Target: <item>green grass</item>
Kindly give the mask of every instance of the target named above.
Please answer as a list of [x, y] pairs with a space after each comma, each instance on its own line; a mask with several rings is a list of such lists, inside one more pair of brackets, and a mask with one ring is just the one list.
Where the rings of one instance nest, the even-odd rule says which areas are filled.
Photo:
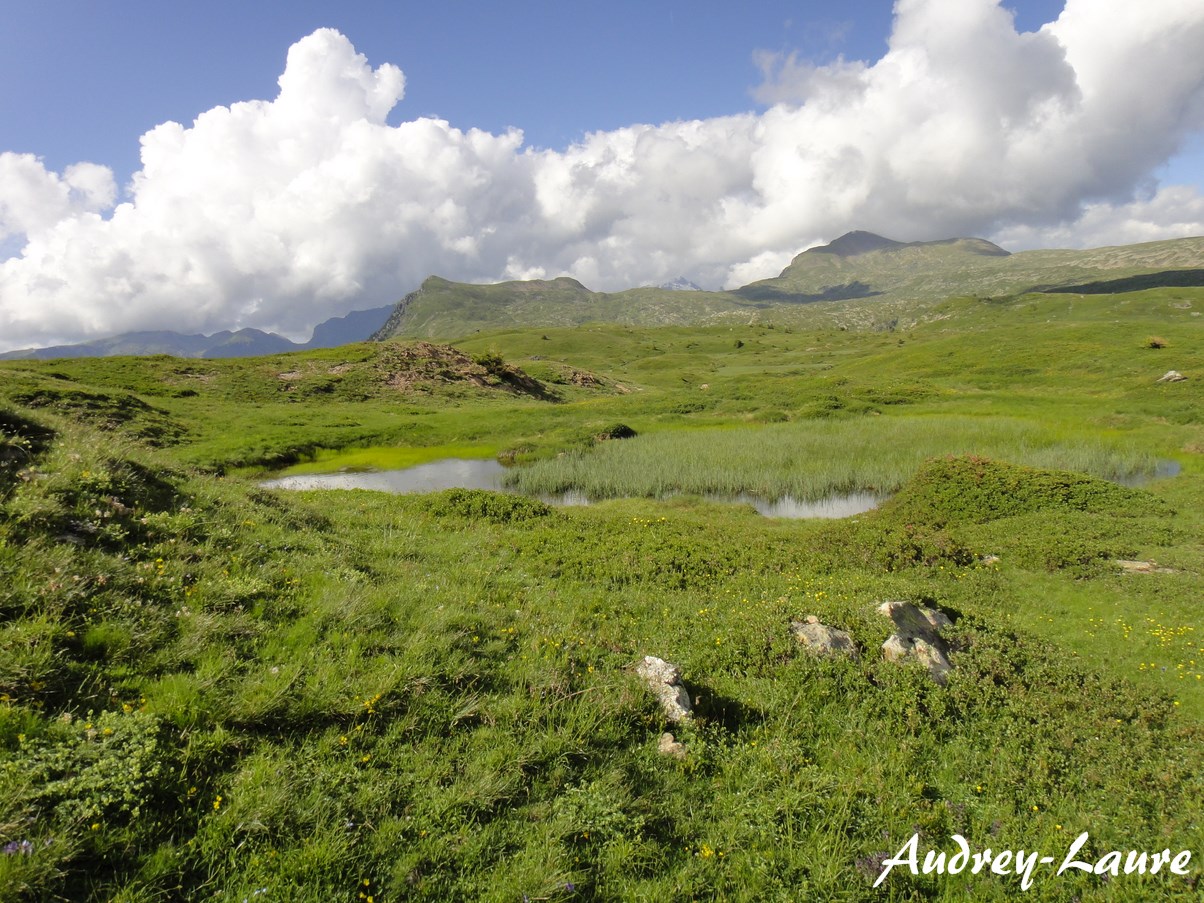
[[[0, 899], [629, 900], [1006, 900], [1021, 895], [1015, 878], [893, 875], [875, 892], [876, 862], [920, 831], [924, 848], [952, 849], [952, 832], [980, 848], [1038, 850], [1060, 858], [1078, 832], [1091, 831], [1091, 849], [1204, 849], [1204, 656], [1198, 607], [1204, 563], [1204, 428], [1199, 349], [1183, 288], [1079, 299], [949, 300], [931, 321], [902, 331], [752, 326], [644, 330], [613, 326], [485, 333], [462, 343], [471, 356], [499, 355], [554, 387], [557, 397], [518, 395], [497, 384], [436, 376], [396, 388], [400, 349], [364, 346], [246, 361], [103, 360], [0, 364], [0, 850]], [[306, 461], [313, 467], [396, 466], [479, 453], [529, 463], [522, 476], [568, 469], [620, 488], [738, 488], [809, 495], [846, 485], [898, 490], [882, 509], [840, 522], [786, 522], [693, 497], [616, 499], [581, 509], [555, 509], [523, 497], [464, 491], [397, 497], [364, 492], [273, 494], [253, 484], [263, 469]], [[953, 617], [954, 669], [946, 688], [878, 654], [890, 630], [874, 607], [888, 598], [924, 602]], [[1043, 871], [1029, 897], [1053, 901], [1197, 899], [1193, 879], [1069, 876]], [[684, 728], [668, 725], [632, 668], [647, 653], [680, 663], [699, 716]], [[852, 633], [858, 661], [812, 659], [793, 641], [788, 622], [811, 614]], [[1181, 475], [1131, 490], [1093, 477], [1140, 471], [1162, 457], [1181, 462]], [[1170, 572], [1122, 575], [1114, 558], [1152, 559]], [[688, 747], [684, 762], [656, 753], [666, 728]], [[598, 443], [596, 435], [622, 422], [640, 435]], [[1172, 386], [1153, 381], [1171, 367], [1192, 377]]]
[[499, 450], [496, 446], [466, 445], [439, 445], [420, 447], [382, 447], [335, 450], [321, 449], [314, 455], [312, 460], [284, 469], [280, 475], [327, 473], [337, 471], [384, 470], [404, 469], [447, 458], [473, 459], [488, 459], [496, 456]]
[[980, 454], [1013, 462], [1088, 473], [1107, 478], [1153, 474], [1155, 459], [1135, 446], [1107, 442], [1087, 433], [1074, 438], [1030, 420], [935, 415], [922, 417], [888, 416], [850, 420], [819, 420], [746, 429], [705, 429], [656, 433], [622, 441], [612, 441], [508, 472], [507, 485], [527, 494], [553, 494], [578, 489], [592, 498], [659, 497], [672, 493], [727, 494], [749, 492], [771, 499], [786, 495], [811, 501], [831, 494], [863, 491], [892, 494], [929, 458], [940, 454]]

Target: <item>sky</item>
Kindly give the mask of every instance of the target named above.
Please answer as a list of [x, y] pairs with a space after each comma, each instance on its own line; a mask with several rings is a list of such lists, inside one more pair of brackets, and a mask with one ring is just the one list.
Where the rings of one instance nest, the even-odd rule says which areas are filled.
[[472, 282], [569, 275], [600, 291], [687, 277], [706, 288], [729, 288], [778, 274], [796, 253], [858, 228], [906, 241], [977, 235], [1009, 248], [1086, 247], [1204, 234], [1204, 4], [1197, 0], [868, 0], [731, 3], [672, 0], [591, 4], [522, 0], [505, 4], [385, 2], [194, 3], [0, 0], [0, 350], [83, 340], [144, 328], [202, 332], [254, 326], [304, 340], [323, 318], [395, 302], [431, 274]]

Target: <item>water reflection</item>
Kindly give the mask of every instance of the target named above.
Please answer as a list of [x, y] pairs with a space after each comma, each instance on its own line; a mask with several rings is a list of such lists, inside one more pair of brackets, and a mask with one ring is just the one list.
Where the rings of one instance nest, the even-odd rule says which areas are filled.
[[298, 490], [331, 489], [366, 489], [402, 494], [431, 492], [454, 488], [500, 490], [504, 467], [495, 459], [468, 459], [450, 458], [398, 470], [351, 472], [286, 476], [261, 483], [262, 487]]
[[789, 495], [772, 501], [744, 493], [731, 497], [709, 496], [712, 500], [737, 502], [751, 504], [764, 516], [796, 519], [805, 518], [822, 518], [831, 519], [848, 517], [874, 509], [885, 500], [880, 496], [865, 492], [855, 492], [844, 494], [835, 494], [813, 501], [797, 500]]
[[1181, 470], [1180, 462], [1173, 460], [1160, 460], [1156, 462], [1154, 474], [1135, 474], [1116, 478], [1114, 482], [1130, 488], [1138, 488], [1156, 479], [1167, 478], [1177, 476]]

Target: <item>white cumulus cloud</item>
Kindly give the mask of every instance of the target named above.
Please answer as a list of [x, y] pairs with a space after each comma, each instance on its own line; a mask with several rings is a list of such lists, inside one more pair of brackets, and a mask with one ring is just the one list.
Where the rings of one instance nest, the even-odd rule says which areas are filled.
[[111, 170], [91, 163], [81, 163], [68, 167], [62, 175], [47, 171], [40, 160], [33, 154], [0, 153], [0, 240], [17, 235], [39, 232], [66, 218], [83, 213], [100, 211], [111, 207], [116, 196], [116, 187]]
[[774, 274], [800, 249], [858, 227], [906, 240], [978, 234], [1021, 247], [1094, 245], [1204, 233], [1204, 202], [1192, 187], [1153, 185], [1151, 176], [1204, 121], [1204, 9], [1197, 0], [1069, 0], [1059, 20], [1023, 34], [998, 0], [898, 0], [889, 50], [880, 60], [815, 63], [762, 53], [764, 112], [596, 132], [563, 151], [527, 149], [521, 132], [463, 131], [431, 117], [389, 125], [385, 119], [404, 97], [405, 77], [395, 65], [373, 66], [333, 29], [319, 30], [291, 47], [277, 98], [209, 109], [189, 125], [166, 122], [142, 136], [142, 165], [119, 204], [111, 171], [87, 162], [51, 173], [33, 156], [0, 152], [0, 246], [20, 251], [0, 264], [0, 350], [153, 327], [203, 331], [252, 325], [300, 337], [326, 316], [395, 300], [431, 272], [468, 282], [571, 274], [593, 288], [614, 289], [687, 275], [703, 285], [729, 287]]

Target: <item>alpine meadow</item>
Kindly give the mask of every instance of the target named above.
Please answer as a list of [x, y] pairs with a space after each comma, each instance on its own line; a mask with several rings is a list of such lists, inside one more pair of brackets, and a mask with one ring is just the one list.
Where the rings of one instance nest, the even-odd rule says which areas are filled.
[[[1112, 869], [1108, 851], [1204, 851], [1204, 637], [1198, 632], [1204, 550], [1201, 289], [1187, 264], [1201, 260], [1197, 239], [1058, 257], [1061, 292], [1033, 262], [954, 245], [880, 246], [801, 254], [791, 285], [704, 295], [660, 323], [678, 293], [644, 288], [626, 298], [627, 322], [606, 322], [607, 298], [581, 303], [582, 286], [426, 284], [460, 300], [434, 308], [421, 296], [401, 302], [378, 341], [257, 358], [105, 357], [1, 362], [0, 677], [0, 886], [6, 899], [133, 900], [876, 900], [1196, 900], [1199, 872]], [[451, 458], [503, 462], [502, 491], [456, 488], [419, 494], [264, 488], [267, 475], [393, 470]], [[914, 834], [921, 849], [1033, 850], [1055, 858], [1028, 879], [1018, 869], [886, 869]], [[873, 509], [835, 519], [763, 517], [748, 500], [809, 499], [867, 493]], [[799, 275], [821, 254], [867, 297], [814, 301]], [[674, 714], [647, 685], [646, 655], [668, 661], [692, 711]], [[941, 626], [925, 639], [882, 606], [890, 601]], [[941, 287], [891, 298], [891, 272]], [[1082, 868], [1054, 871], [1083, 831]], [[569, 492], [590, 505], [548, 504]], [[826, 647], [811, 628], [847, 639]]]
[[1204, 878], [1204, 0], [760, 0], [751, 4], [618, 0], [607, 3], [238, 2], [105, 4], [0, 2], [0, 903], [1201, 903]]

